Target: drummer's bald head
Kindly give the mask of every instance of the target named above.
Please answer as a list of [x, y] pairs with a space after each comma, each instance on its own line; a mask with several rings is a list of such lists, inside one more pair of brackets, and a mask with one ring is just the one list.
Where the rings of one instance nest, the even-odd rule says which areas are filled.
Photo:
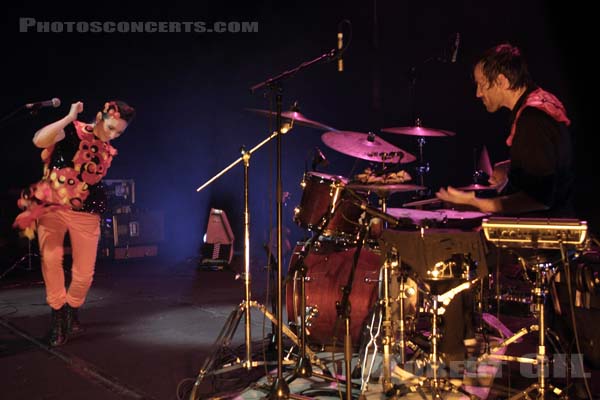
[[508, 43], [504, 43], [493, 47], [485, 51], [475, 65], [481, 65], [483, 74], [489, 82], [494, 82], [499, 74], [503, 74], [511, 84], [509, 88], [513, 90], [531, 86], [533, 81], [529, 73], [526, 62], [519, 48]]

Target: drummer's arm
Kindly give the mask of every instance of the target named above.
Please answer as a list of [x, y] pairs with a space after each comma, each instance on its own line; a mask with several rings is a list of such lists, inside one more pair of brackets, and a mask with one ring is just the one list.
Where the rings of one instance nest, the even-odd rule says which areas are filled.
[[513, 194], [492, 198], [480, 198], [475, 196], [475, 192], [466, 192], [448, 186], [447, 190], [443, 188], [435, 194], [438, 198], [444, 201], [456, 204], [462, 204], [474, 207], [485, 213], [521, 213], [539, 210], [545, 210], [549, 207], [535, 200], [523, 192], [518, 192]]

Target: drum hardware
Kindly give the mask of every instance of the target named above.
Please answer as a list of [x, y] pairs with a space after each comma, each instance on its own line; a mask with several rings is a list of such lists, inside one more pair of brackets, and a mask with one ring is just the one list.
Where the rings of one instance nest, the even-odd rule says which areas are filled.
[[[417, 191], [425, 190], [425, 187], [411, 184], [351, 184], [346, 187], [351, 190], [374, 192], [378, 196], [380, 208], [383, 213], [387, 213], [387, 204], [389, 196], [393, 193]], [[358, 199], [360, 197], [356, 196], [354, 197]]]
[[[399, 127], [385, 128], [381, 129], [381, 132], [413, 136], [417, 136], [417, 143], [419, 151], [418, 163], [415, 169], [419, 179], [419, 185], [424, 186], [424, 176], [430, 171], [430, 167], [429, 163], [425, 161], [423, 148], [426, 142], [425, 137], [451, 137], [455, 135], [455, 133], [450, 131], [427, 128], [422, 126], [422, 122], [420, 118], [416, 118], [415, 122], [415, 126]], [[419, 192], [420, 197], [427, 195], [427, 190]]]
[[442, 399], [441, 394], [443, 390], [451, 390], [460, 392], [472, 398], [470, 394], [439, 375], [439, 369], [441, 366], [438, 348], [439, 341], [441, 338], [441, 334], [438, 329], [438, 317], [444, 314], [445, 310], [444, 306], [447, 306], [457, 294], [469, 288], [478, 281], [478, 278], [471, 280], [461, 284], [441, 295], [425, 295], [426, 300], [429, 304], [429, 310], [432, 319], [430, 339], [431, 343], [430, 364], [432, 376], [424, 379], [421, 383], [421, 385], [431, 390], [433, 398], [438, 399]]
[[[216, 340], [213, 346], [214, 350], [206, 359], [198, 374], [190, 395], [190, 400], [199, 399], [199, 387], [206, 376], [227, 372], [234, 369], [243, 368], [248, 370], [261, 365], [276, 364], [266, 361], [262, 362], [252, 361], [251, 316], [251, 307], [255, 308], [261, 312], [274, 324], [278, 326], [278, 332], [284, 332], [297, 345], [298, 340], [295, 334], [286, 326], [284, 327], [279, 318], [275, 318], [263, 305], [251, 299], [250, 255], [249, 250], [250, 237], [249, 222], [250, 218], [249, 205], [249, 170], [251, 155], [272, 139], [281, 135], [277, 130], [250, 150], [241, 149], [242, 156], [218, 173], [197, 189], [198, 192], [202, 190], [242, 161], [244, 166], [244, 286], [245, 298], [230, 314]], [[223, 349], [229, 346], [241, 319], [245, 317], [245, 359], [217, 369], [219, 358]], [[278, 336], [278, 359], [276, 363], [280, 367], [283, 362], [282, 357], [282, 339]], [[278, 253], [281, 253], [281, 240], [278, 240]], [[319, 362], [315, 354], [311, 351], [310, 356]], [[278, 277], [281, 277], [281, 268], [278, 264]], [[278, 308], [278, 314], [282, 311]]]
[[[534, 301], [534, 314], [539, 324], [534, 324], [527, 328], [523, 328], [512, 336], [491, 349], [478, 359], [490, 358], [536, 365], [537, 381], [510, 399], [529, 398], [532, 392], [537, 392], [539, 398], [544, 398], [546, 394], [563, 395], [562, 390], [548, 382], [549, 362], [546, 351], [546, 335], [548, 330], [546, 326], [545, 305], [546, 296], [549, 292], [550, 282], [555, 275], [551, 263], [536, 263], [531, 269], [535, 272], [535, 278], [532, 294]], [[587, 222], [570, 219], [539, 219], [499, 218], [484, 219], [482, 226], [487, 239], [493, 243], [505, 247], [559, 249], [561, 253], [561, 262], [564, 267], [570, 282], [570, 263], [567, 254], [567, 249], [584, 249], [587, 245]], [[532, 358], [506, 356], [494, 354], [498, 349], [507, 346], [526, 334], [538, 331], [538, 343], [536, 357]], [[581, 354], [577, 336], [576, 327], [574, 324], [577, 351]]]
[[[250, 88], [253, 93], [259, 90], [268, 90], [274, 99], [275, 109], [275, 115], [277, 130], [274, 134], [277, 140], [277, 172], [276, 185], [277, 207], [277, 261], [278, 265], [277, 294], [278, 305], [277, 316], [278, 325], [277, 340], [278, 361], [277, 376], [273, 383], [268, 398], [273, 399], [279, 399], [293, 397], [290, 393], [289, 388], [283, 377], [283, 326], [282, 265], [283, 256], [282, 251], [282, 234], [283, 230], [282, 221], [282, 167], [282, 137], [283, 133], [282, 126], [282, 118], [286, 118], [282, 111], [282, 103], [283, 81], [296, 74], [303, 69], [327, 61], [339, 59], [348, 46], [347, 45], [340, 49], [333, 49], [309, 61], [304, 62], [294, 68], [281, 73], [255, 85]], [[307, 119], [296, 114], [296, 110], [287, 118], [293, 120], [300, 119], [302, 123], [308, 123]], [[314, 127], [313, 121], [306, 126]]]
[[[241, 149], [242, 156], [197, 189], [198, 193], [242, 161], [244, 165], [244, 274], [245, 300], [231, 313], [215, 343], [215, 350], [206, 360], [199, 373], [190, 395], [190, 399], [197, 399], [199, 395], [198, 391], [201, 382], [207, 374], [218, 372], [213, 371], [216, 363], [216, 358], [221, 349], [229, 344], [237, 328], [240, 319], [245, 315], [245, 346], [246, 352], [245, 359], [233, 367], [242, 367], [248, 370], [265, 362], [260, 363], [252, 360], [250, 308], [255, 306], [268, 318], [277, 325], [277, 377], [273, 384], [269, 397], [275, 399], [294, 397], [289, 392], [289, 388], [283, 378], [283, 331], [297, 344], [297, 337], [283, 324], [282, 301], [282, 243], [282, 209], [282, 175], [281, 171], [282, 135], [291, 129], [295, 120], [300, 124], [311, 127], [315, 127], [314, 121], [310, 121], [295, 110], [289, 115], [282, 114], [282, 81], [293, 74], [304, 68], [324, 60], [329, 60], [340, 56], [345, 49], [337, 51], [334, 49], [316, 58], [308, 63], [304, 63], [293, 70], [285, 72], [251, 87], [252, 92], [266, 87], [274, 98], [275, 112], [268, 112], [270, 116], [275, 116], [277, 129], [265, 139], [250, 150]], [[277, 319], [273, 318], [265, 307], [251, 300], [250, 279], [250, 236], [249, 223], [250, 219], [249, 206], [249, 163], [252, 154], [273, 139], [277, 141], [277, 179], [276, 183], [277, 203]], [[282, 115], [292, 121], [284, 127]], [[311, 353], [312, 357], [318, 362], [318, 358]]]
[[351, 311], [350, 294], [352, 290], [355, 274], [361, 252], [367, 236], [367, 227], [362, 224], [358, 237], [357, 245], [352, 264], [346, 285], [342, 287], [342, 297], [341, 301], [336, 302], [337, 317], [333, 332], [333, 343], [337, 341], [336, 337], [340, 322], [344, 321], [344, 361], [346, 377], [346, 400], [352, 400], [351, 362], [352, 358], [351, 320]]
[[468, 254], [453, 254], [451, 258], [447, 260], [435, 263], [432, 268], [427, 270], [425, 279], [434, 281], [460, 278], [467, 281], [475, 278], [476, 267], [476, 263], [472, 260], [471, 255], [467, 253]]
[[406, 380], [412, 380], [418, 384], [412, 386], [402, 385], [393, 385], [386, 393], [390, 396], [402, 394], [410, 392], [417, 392], [425, 399], [425, 391], [429, 391], [434, 399], [442, 399], [442, 393], [446, 391], [460, 392], [471, 399], [478, 398], [465, 391], [462, 387], [457, 386], [440, 374], [440, 369], [442, 365], [438, 347], [441, 336], [438, 325], [438, 320], [445, 312], [445, 307], [449, 305], [453, 298], [460, 293], [470, 288], [480, 279], [476, 278], [472, 280], [464, 282], [442, 294], [434, 295], [420, 288], [419, 289], [424, 295], [425, 309], [431, 316], [431, 332], [429, 338], [430, 350], [426, 364], [422, 362], [419, 364], [428, 368], [427, 376], [417, 376], [397, 365], [394, 370], [394, 374], [401, 376]]

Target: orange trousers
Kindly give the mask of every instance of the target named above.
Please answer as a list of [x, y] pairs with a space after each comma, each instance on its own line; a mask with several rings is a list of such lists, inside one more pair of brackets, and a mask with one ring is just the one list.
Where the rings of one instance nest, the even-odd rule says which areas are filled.
[[[38, 221], [38, 238], [41, 257], [42, 272], [46, 290], [46, 302], [54, 309], [59, 309], [67, 303], [71, 306], [77, 308], [83, 304], [91, 286], [93, 279], [96, 260], [98, 243], [100, 235], [100, 215], [70, 210], [59, 210], [49, 212], [41, 216]], [[67, 232], [69, 233], [72, 251], [72, 277], [69, 287], [65, 288], [65, 279], [63, 267], [64, 249], [64, 239]]]

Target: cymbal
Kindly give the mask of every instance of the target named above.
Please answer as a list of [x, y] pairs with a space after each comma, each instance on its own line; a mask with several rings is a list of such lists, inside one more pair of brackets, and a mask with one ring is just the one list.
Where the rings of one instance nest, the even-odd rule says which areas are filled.
[[496, 186], [488, 185], [476, 184], [472, 184], [470, 185], [456, 188], [456, 189], [464, 191], [481, 191], [488, 190], [493, 191], [497, 190]]
[[455, 133], [450, 131], [437, 129], [428, 128], [421, 126], [409, 126], [405, 127], [398, 127], [384, 128], [380, 130], [383, 132], [395, 134], [400, 134], [413, 136], [428, 137], [450, 137], [455, 136]]
[[[302, 126], [328, 131], [336, 131], [336, 129], [316, 121], [309, 119], [305, 116], [299, 112], [295, 111], [286, 111], [282, 113], [282, 118], [295, 121], [294, 123]], [[267, 116], [276, 117], [277, 113], [274, 111], [259, 109], [249, 108], [244, 109], [246, 110], [260, 115]]]
[[417, 191], [426, 189], [426, 187], [412, 184], [348, 184], [347, 188], [354, 190], [362, 190], [378, 192], [391, 193], [402, 192]]
[[332, 131], [323, 133], [321, 137], [324, 143], [329, 147], [344, 154], [354, 157], [369, 161], [389, 163], [407, 163], [415, 161], [416, 157], [371, 133], [364, 133], [348, 131]]

